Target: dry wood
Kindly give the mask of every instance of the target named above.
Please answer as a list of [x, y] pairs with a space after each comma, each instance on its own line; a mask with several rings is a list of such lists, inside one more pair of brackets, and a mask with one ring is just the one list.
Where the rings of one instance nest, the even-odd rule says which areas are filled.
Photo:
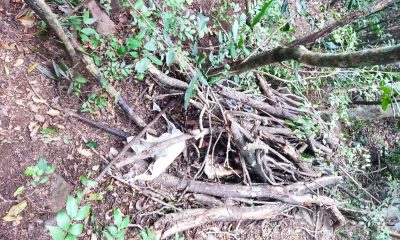
[[269, 204], [264, 206], [247, 207], [231, 206], [219, 207], [208, 209], [201, 208], [197, 209], [190, 209], [177, 213], [169, 214], [157, 221], [153, 228], [162, 230], [154, 231], [158, 239], [164, 239], [175, 235], [180, 232], [215, 222], [235, 221], [252, 220], [259, 220], [272, 219], [280, 215], [289, 211], [292, 207], [285, 204]]
[[67, 115], [77, 119], [92, 126], [103, 130], [109, 133], [119, 137], [125, 139], [131, 136], [131, 134], [122, 130], [112, 128], [102, 123], [97, 122], [81, 116], [71, 111], [64, 111]]

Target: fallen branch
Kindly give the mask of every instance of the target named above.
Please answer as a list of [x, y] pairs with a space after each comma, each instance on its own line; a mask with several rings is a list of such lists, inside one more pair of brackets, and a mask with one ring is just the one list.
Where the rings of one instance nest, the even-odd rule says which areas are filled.
[[[249, 186], [223, 184], [197, 181], [193, 181], [189, 179], [181, 179], [165, 173], [164, 173], [152, 181], [154, 182], [177, 190], [181, 190], [185, 189], [189, 192], [205, 194], [220, 197], [251, 198], [267, 198], [281, 200], [281, 199], [285, 202], [298, 205], [304, 205], [307, 203], [301, 201], [308, 199], [303, 199], [299, 196], [309, 193], [312, 193], [314, 190], [332, 185], [339, 184], [343, 178], [339, 176], [330, 176], [318, 178], [309, 182], [298, 182], [284, 186], [272, 186], [268, 184], [253, 185]], [[130, 167], [130, 171], [135, 172], [142, 172], [146, 170], [148, 164], [143, 160], [132, 161]], [[289, 198], [292, 196], [296, 198]]]
[[282, 119], [286, 119], [294, 121], [298, 119], [298, 117], [282, 108], [272, 106], [267, 103], [260, 101], [249, 95], [228, 89], [228, 88], [221, 86], [219, 86], [219, 90], [217, 92], [218, 94], [227, 98], [242, 102], [249, 106], [266, 112], [274, 116]]
[[180, 232], [211, 223], [218, 222], [252, 220], [258, 220], [273, 219], [278, 216], [291, 210], [293, 207], [283, 204], [268, 204], [268, 205], [249, 207], [229, 206], [206, 209], [201, 208], [197, 209], [190, 209], [177, 213], [168, 214], [155, 223], [153, 229], [161, 229], [163, 230], [153, 231], [158, 239], [164, 239], [175, 235]]
[[122, 130], [112, 128], [102, 123], [97, 122], [81, 116], [73, 112], [69, 111], [64, 111], [67, 115], [77, 119], [92, 126], [96, 128], [98, 128], [107, 132], [118, 137], [125, 139], [131, 136], [129, 133]]

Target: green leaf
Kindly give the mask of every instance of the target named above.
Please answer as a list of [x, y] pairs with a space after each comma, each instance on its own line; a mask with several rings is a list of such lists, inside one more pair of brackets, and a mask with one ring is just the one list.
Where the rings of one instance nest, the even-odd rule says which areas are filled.
[[83, 22], [88, 25], [94, 24], [93, 23], [97, 20], [94, 18], [90, 18], [89, 11], [87, 10], [85, 10], [83, 16]]
[[103, 237], [104, 237], [108, 240], [114, 240], [113, 236], [108, 232], [107, 231], [103, 231], [102, 233]]
[[207, 24], [208, 20], [209, 22], [209, 17], [205, 16], [201, 13], [198, 13], [197, 16], [197, 27], [199, 32], [205, 28]]
[[82, 76], [77, 76], [79, 77], [76, 77], [75, 81], [79, 83], [82, 83], [83, 84], [88, 82], [86, 78]]
[[127, 39], [126, 40], [126, 45], [128, 48], [128, 50], [136, 50], [142, 46], [142, 42], [140, 40], [130, 37]]
[[76, 224], [72, 226], [71, 227], [68, 232], [73, 235], [76, 236], [78, 236], [82, 234], [83, 230], [83, 224]]
[[290, 30], [290, 24], [288, 23], [286, 23], [280, 30], [284, 32], [286, 32]]
[[265, 2], [260, 11], [254, 18], [252, 22], [250, 27], [251, 27], [252, 30], [256, 24], [259, 23], [266, 13], [266, 12], [269, 7], [274, 1], [275, 0], [272, 0]]
[[55, 171], [56, 167], [56, 166], [54, 163], [50, 168], [49, 165], [45, 171], [46, 174], [51, 174]]
[[153, 55], [148, 55], [148, 57], [154, 64], [158, 65], [162, 65], [164, 63], [162, 61], [155, 56]]
[[96, 34], [97, 33], [94, 29], [90, 28], [83, 28], [81, 31], [82, 33], [88, 36], [91, 36]]
[[125, 46], [121, 46], [117, 49], [117, 53], [122, 56], [126, 55], [127, 50]]
[[101, 193], [90, 193], [88, 199], [92, 201], [102, 201], [104, 197], [103, 196]]
[[117, 227], [118, 226], [122, 223], [122, 216], [123, 218], [121, 211], [118, 209], [114, 209], [113, 215], [114, 219], [114, 223]]
[[109, 226], [106, 228], [111, 235], [115, 237], [116, 237], [118, 233], [118, 229], [114, 226]]
[[175, 53], [174, 49], [169, 49], [166, 55], [166, 64], [169, 66], [173, 64], [175, 60]]
[[382, 99], [381, 106], [382, 110], [386, 111], [388, 107], [391, 102], [391, 98], [389, 97], [385, 97]]
[[62, 229], [66, 231], [67, 231], [70, 226], [71, 222], [71, 220], [67, 213], [65, 211], [61, 211], [57, 213], [56, 217], [57, 225]]
[[392, 94], [392, 89], [388, 87], [384, 86], [381, 86], [381, 90], [385, 93], [383, 94], [390, 95]]
[[64, 240], [77, 240], [78, 239], [77, 236], [76, 236], [69, 234], [68, 234]]
[[41, 128], [40, 131], [41, 133], [47, 135], [45, 134], [52, 135], [57, 135], [60, 133], [54, 129], [48, 127], [46, 128]]
[[238, 40], [239, 30], [239, 24], [237, 19], [236, 18], [232, 26], [232, 36], [234, 41], [236, 42]]
[[85, 205], [85, 206], [80, 208], [78, 211], [77, 216], [76, 214], [75, 220], [80, 221], [80, 220], [84, 220], [89, 214], [91, 208], [90, 205]]
[[90, 148], [95, 148], [99, 147], [99, 145], [96, 141], [90, 140], [86, 142], [85, 145]]
[[191, 79], [191, 81], [187, 89], [185, 92], [184, 99], [184, 106], [185, 110], [187, 110], [190, 100], [191, 99], [192, 99], [195, 93], [195, 89], [198, 83], [198, 79], [196, 75]]
[[125, 217], [121, 224], [122, 225], [117, 226], [121, 229], [123, 229], [127, 228], [128, 224], [129, 226], [130, 220], [128, 216], [126, 217]]
[[145, 49], [149, 51], [155, 51], [157, 50], [157, 46], [155, 41], [152, 39], [151, 40], [147, 42], [144, 46]]
[[46, 176], [42, 178], [39, 182], [42, 184], [48, 181], [50, 179], [48, 178], [50, 177]]
[[38, 164], [37, 164], [40, 170], [45, 171], [47, 168], [47, 163], [44, 157], [40, 157], [38, 161]]
[[136, 0], [135, 5], [134, 3], [134, 8], [137, 10], [141, 10], [144, 5], [144, 1], [142, 0]]
[[53, 226], [46, 226], [47, 230], [48, 229], [53, 240], [64, 240], [64, 238], [66, 234], [61, 228]]
[[137, 73], [141, 74], [146, 72], [150, 63], [150, 60], [148, 58], [144, 58], [142, 59], [135, 64], [135, 69], [137, 72]]
[[400, 80], [400, 72], [388, 72], [389, 75], [391, 75], [399, 80]]
[[71, 218], [75, 218], [76, 214], [77, 216], [78, 208], [78, 203], [76, 199], [71, 196], [68, 196], [66, 205], [66, 209], [67, 213]]

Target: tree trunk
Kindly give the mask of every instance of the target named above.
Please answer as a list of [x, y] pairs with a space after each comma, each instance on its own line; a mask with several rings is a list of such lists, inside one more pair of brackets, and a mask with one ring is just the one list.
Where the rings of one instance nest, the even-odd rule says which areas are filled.
[[[259, 67], [278, 62], [290, 60], [297, 60], [298, 62], [313, 66], [326, 67], [334, 67], [349, 68], [388, 64], [400, 61], [400, 44], [394, 46], [369, 49], [360, 51], [340, 53], [339, 54], [321, 53], [317, 53], [310, 51], [303, 46], [287, 47], [281, 47], [262, 53], [242, 62], [238, 61], [232, 64], [229, 73], [234, 74], [242, 73]], [[210, 71], [209, 75], [217, 75], [223, 71], [223, 66]]]

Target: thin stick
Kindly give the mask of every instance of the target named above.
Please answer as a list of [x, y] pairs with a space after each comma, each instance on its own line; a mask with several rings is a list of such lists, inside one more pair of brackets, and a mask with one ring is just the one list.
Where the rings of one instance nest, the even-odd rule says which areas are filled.
[[95, 179], [96, 182], [100, 181], [104, 175], [114, 164], [118, 160], [135, 144], [136, 144], [141, 137], [147, 132], [147, 130], [151, 128], [158, 120], [169, 108], [172, 104], [173, 103], [172, 101], [168, 103], [168, 104], [163, 110], [159, 112], [153, 120], [143, 128], [141, 132], [131, 141], [124, 146], [124, 147], [113, 160], [110, 161], [110, 162]]
[[81, 116], [73, 112], [68, 111], [64, 112], [68, 115], [81, 121], [88, 124], [89, 125], [98, 128], [118, 137], [126, 139], [127, 138], [132, 135], [122, 130], [112, 128], [102, 123], [97, 122]]

